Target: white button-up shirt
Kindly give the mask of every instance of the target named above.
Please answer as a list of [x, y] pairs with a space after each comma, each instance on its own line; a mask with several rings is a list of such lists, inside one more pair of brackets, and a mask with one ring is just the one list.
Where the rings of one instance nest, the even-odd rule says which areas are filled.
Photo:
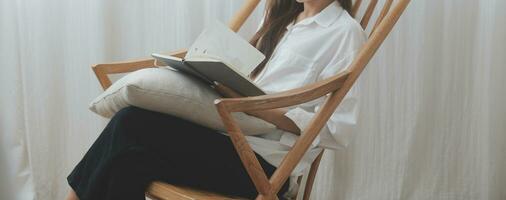
[[[254, 82], [267, 93], [275, 93], [300, 87], [304, 85], [322, 80], [335, 75], [348, 68], [355, 56], [368, 37], [357, 22], [336, 2], [329, 5], [318, 14], [286, 27], [287, 31], [281, 39], [264, 69], [257, 77]], [[323, 148], [338, 149], [347, 145], [357, 123], [358, 107], [358, 100], [354, 86], [343, 100], [331, 117], [316, 139], [311, 148], [305, 155], [292, 174], [294, 176], [301, 175], [303, 170], [309, 166]], [[247, 136], [248, 141], [255, 152], [262, 156], [265, 160], [278, 167], [283, 158], [291, 148], [298, 136], [288, 132], [277, 130], [279, 131], [259, 136]], [[323, 102], [325, 97], [290, 108], [286, 115], [303, 131]]]

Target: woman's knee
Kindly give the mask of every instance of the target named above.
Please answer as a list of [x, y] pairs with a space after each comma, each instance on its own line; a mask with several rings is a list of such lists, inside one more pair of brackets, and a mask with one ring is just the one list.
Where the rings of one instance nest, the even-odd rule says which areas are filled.
[[138, 114], [143, 112], [144, 110], [140, 108], [133, 106], [129, 106], [127, 107], [120, 109], [122, 110], [117, 111], [113, 117], [114, 118], [120, 118], [133, 116], [138, 115]]
[[117, 112], [112, 118], [108, 125], [113, 129], [115, 133], [119, 133], [124, 134], [138, 132], [139, 128], [143, 127], [147, 121], [147, 117], [149, 111], [134, 106], [130, 106], [122, 109]]
[[111, 122], [115, 129], [122, 133], [132, 133], [136, 135], [141, 134], [147, 136], [166, 129], [171, 130], [178, 127], [175, 125], [181, 124], [180, 119], [172, 116], [148, 110], [133, 106], [129, 106], [122, 109], [115, 114], [111, 120]]
[[[136, 107], [131, 106], [122, 109], [115, 114], [110, 123], [118, 134], [129, 136], [134, 136], [143, 135], [143, 137], [147, 137], [155, 135], [162, 135], [176, 139], [182, 142], [186, 140], [192, 140], [199, 135], [209, 132], [209, 130], [191, 122], [179, 118], [174, 116], [151, 111]], [[159, 132], [165, 132], [162, 134]]]
[[116, 123], [125, 124], [132, 124], [137, 123], [141, 121], [140, 119], [142, 119], [146, 116], [146, 112], [150, 112], [149, 111], [133, 106], [130, 106], [123, 108], [117, 112], [116, 113], [112, 118], [111, 121]]

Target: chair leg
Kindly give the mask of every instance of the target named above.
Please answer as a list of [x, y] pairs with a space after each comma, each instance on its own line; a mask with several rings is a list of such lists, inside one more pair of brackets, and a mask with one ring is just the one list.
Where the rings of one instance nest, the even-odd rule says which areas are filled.
[[322, 151], [318, 156], [314, 162], [312, 163], [305, 186], [303, 197], [303, 200], [309, 200], [311, 193], [318, 168], [324, 151]]

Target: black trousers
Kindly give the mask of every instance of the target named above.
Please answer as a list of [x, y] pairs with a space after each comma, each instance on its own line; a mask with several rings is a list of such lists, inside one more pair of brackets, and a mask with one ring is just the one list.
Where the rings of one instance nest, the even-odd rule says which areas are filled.
[[[177, 185], [186, 186], [219, 193], [252, 199], [256, 197], [257, 192], [229, 138], [213, 130], [170, 115], [154, 112], [134, 107], [128, 107], [121, 110], [114, 116], [101, 134], [83, 158], [67, 178], [69, 184], [81, 200], [130, 200], [145, 200], [144, 192], [150, 182], [157, 180]], [[271, 176], [276, 168], [257, 155], [260, 162], [267, 175]], [[285, 193], [289, 185], [285, 183], [279, 194]]]

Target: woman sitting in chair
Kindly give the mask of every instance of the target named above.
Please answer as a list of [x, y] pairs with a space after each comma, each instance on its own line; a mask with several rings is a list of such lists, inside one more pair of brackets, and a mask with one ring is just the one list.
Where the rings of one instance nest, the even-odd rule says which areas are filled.
[[[97, 200], [128, 199], [144, 199], [147, 186], [154, 181], [160, 181], [237, 197], [256, 198], [257, 192], [228, 136], [222, 133], [176, 117], [134, 107], [128, 107], [117, 112], [80, 162], [68, 177], [68, 182], [72, 189], [67, 199]], [[351, 63], [366, 39], [364, 31], [351, 15], [351, 0], [270, 0], [261, 27], [251, 41], [266, 56], [266, 60], [254, 69], [249, 77], [268, 94], [296, 88], [330, 77], [346, 69]], [[258, 136], [246, 136], [267, 175], [271, 176], [300, 133], [309, 122], [324, 100], [319, 99], [292, 108], [264, 111], [257, 116], [268, 118], [278, 127], [278, 131]], [[336, 149], [345, 145], [356, 124], [358, 111], [356, 93], [351, 90], [324, 127], [310, 149], [303, 158], [278, 194], [279, 198], [288, 198], [296, 192], [297, 186], [293, 177], [299, 176], [311, 163], [324, 148]]]

